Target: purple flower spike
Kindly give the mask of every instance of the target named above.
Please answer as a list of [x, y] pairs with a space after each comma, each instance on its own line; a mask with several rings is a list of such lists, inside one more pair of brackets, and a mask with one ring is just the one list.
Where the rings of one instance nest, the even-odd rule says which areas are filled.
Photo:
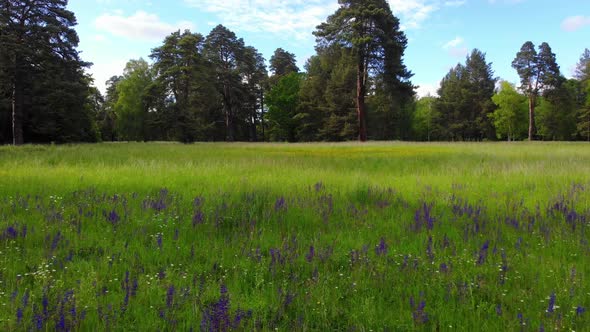
[[552, 293], [550, 297], [548, 306], [547, 313], [553, 313], [555, 308], [555, 303], [556, 297], [555, 293]]
[[386, 255], [388, 251], [388, 246], [386, 243], [384, 238], [382, 237], [379, 244], [376, 248], [375, 251], [378, 256]]

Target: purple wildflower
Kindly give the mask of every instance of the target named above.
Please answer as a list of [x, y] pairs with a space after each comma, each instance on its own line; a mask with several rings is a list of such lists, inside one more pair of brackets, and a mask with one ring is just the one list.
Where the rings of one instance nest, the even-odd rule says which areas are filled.
[[426, 302], [422, 300], [418, 306], [414, 305], [416, 304], [413, 297], [410, 298], [410, 303], [412, 310], [412, 315], [413, 319], [416, 324], [424, 324], [428, 322], [428, 315], [425, 311]]
[[284, 197], [281, 197], [277, 199], [275, 203], [275, 207], [274, 207], [277, 212], [282, 210], [286, 210], [287, 206], [286, 207], [286, 202]]
[[547, 313], [553, 313], [555, 308], [556, 293], [552, 293], [550, 297], [548, 306]]
[[388, 246], [386, 243], [384, 238], [382, 237], [380, 240], [380, 242], [375, 249], [375, 251], [378, 256], [386, 255], [388, 251]]
[[193, 227], [194, 227], [199, 224], [203, 224], [204, 220], [204, 216], [202, 211], [198, 210], [194, 215], [192, 219], [192, 223]]
[[311, 263], [315, 255], [315, 251], [314, 246], [310, 246], [308, 254], [305, 255], [307, 262]]
[[170, 285], [167, 292], [166, 299], [166, 304], [168, 308], [172, 308], [174, 302], [175, 288], [173, 285]]
[[481, 248], [479, 252], [479, 256], [478, 258], [477, 265], [481, 265], [485, 263], [487, 258], [487, 255], [489, 247], [490, 242], [488, 239]]
[[586, 308], [581, 306], [578, 306], [576, 309], [576, 313], [579, 317], [580, 316], [586, 312]]
[[18, 231], [12, 226], [9, 226], [5, 231], [6, 237], [9, 239], [16, 239], [18, 235]]
[[37, 330], [41, 330], [43, 327], [43, 319], [41, 315], [35, 315], [34, 318], [34, 320]]
[[17, 310], [16, 314], [17, 320], [17, 324], [20, 324], [22, 320], [23, 316], [23, 312], [22, 308], [19, 307]]
[[162, 234], [158, 234], [156, 238], [157, 240], [157, 244], [160, 250], [161, 248], [162, 250]]
[[107, 219], [111, 224], [115, 225], [120, 221], [120, 217], [119, 216], [115, 210], [113, 210], [108, 214]]
[[503, 311], [502, 310], [502, 305], [500, 304], [499, 303], [496, 307], [496, 313], [498, 316], [502, 316]]

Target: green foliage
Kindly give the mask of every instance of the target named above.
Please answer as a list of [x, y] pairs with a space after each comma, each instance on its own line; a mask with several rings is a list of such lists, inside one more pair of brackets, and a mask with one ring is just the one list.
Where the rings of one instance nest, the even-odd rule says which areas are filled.
[[578, 82], [574, 80], [567, 80], [561, 76], [560, 80], [552, 90], [547, 91], [541, 101], [536, 124], [538, 129], [538, 133], [544, 140], [572, 140], [577, 130], [576, 125], [577, 121], [576, 116], [577, 107], [576, 100], [577, 88]]
[[296, 118], [299, 102], [300, 91], [302, 82], [306, 77], [302, 74], [292, 72], [282, 77], [271, 89], [266, 97], [266, 104], [269, 110], [266, 114], [266, 118], [268, 122], [270, 139], [273, 141], [287, 141], [292, 142], [296, 141], [296, 129], [299, 122]]
[[539, 47], [538, 54], [533, 43], [528, 40], [521, 48], [512, 64], [513, 68], [516, 69], [521, 79], [521, 85], [520, 89], [525, 92], [529, 99], [529, 128], [528, 139], [533, 140], [536, 133], [535, 120], [535, 112], [536, 100], [540, 93], [547, 91], [559, 84], [560, 74], [559, 67], [556, 62], [556, 58], [548, 44], [544, 42]]
[[89, 109], [87, 103], [93, 92], [89, 87], [90, 81], [85, 77], [83, 69], [89, 65], [81, 60], [76, 49], [79, 41], [75, 31], [76, 19], [73, 13], [66, 9], [67, 1], [54, 0], [4, 1], [0, 3], [0, 111], [3, 122], [9, 118], [9, 122], [14, 124], [12, 128], [2, 126], [0, 135], [3, 142], [9, 141], [17, 145], [27, 142], [43, 142], [96, 141], [98, 138], [93, 111]]
[[472, 140], [496, 139], [490, 116], [495, 108], [491, 100], [494, 93], [496, 80], [493, 76], [492, 64], [485, 61], [485, 54], [475, 48], [467, 58], [465, 65], [459, 64], [450, 70], [448, 74], [443, 79], [438, 93], [440, 97], [433, 105], [437, 114], [435, 134], [441, 138], [460, 141]]
[[152, 83], [153, 74], [147, 62], [142, 59], [137, 60], [131, 60], [127, 63], [123, 77], [116, 87], [118, 95], [117, 101], [115, 105], [115, 111], [117, 115], [117, 124], [116, 122], [117, 135], [121, 140], [128, 141], [142, 141], [146, 139], [146, 123], [148, 115], [149, 107], [145, 98]]
[[292, 73], [298, 73], [299, 69], [296, 63], [296, 58], [294, 54], [286, 51], [281, 48], [277, 48], [274, 53], [270, 60], [270, 68], [272, 75], [270, 78], [272, 85], [278, 81], [282, 77], [288, 75]]
[[526, 137], [527, 126], [526, 122], [527, 116], [527, 98], [516, 91], [515, 87], [510, 83], [502, 80], [500, 90], [492, 98], [493, 102], [499, 107], [490, 117], [493, 121], [498, 139], [519, 140]]
[[434, 130], [435, 122], [438, 117], [435, 110], [434, 105], [437, 99], [436, 97], [427, 96], [419, 99], [415, 104], [416, 109], [414, 114], [413, 125], [413, 130], [415, 134], [415, 138], [420, 141], [430, 141], [437, 138], [434, 134]]
[[[368, 138], [367, 129], [367, 111], [365, 105], [365, 100], [371, 85], [371, 80], [382, 86], [380, 90], [390, 99], [399, 98], [403, 101], [409, 101], [413, 95], [413, 88], [409, 80], [412, 76], [403, 63], [403, 54], [408, 42], [404, 33], [400, 30], [399, 19], [394, 16], [388, 3], [384, 0], [356, 1], [343, 0], [335, 13], [328, 17], [327, 21], [318, 26], [314, 34], [316, 36], [319, 50], [331, 47], [339, 47], [349, 50], [353, 60], [352, 65], [356, 73], [356, 97], [358, 136], [360, 141], [364, 141]], [[326, 128], [328, 135], [332, 135], [336, 126], [342, 121], [342, 117], [332, 113], [329, 120], [330, 127]], [[353, 132], [351, 128], [345, 131], [346, 135]], [[349, 123], [345, 119], [345, 129]], [[388, 105], [390, 110], [395, 105]]]

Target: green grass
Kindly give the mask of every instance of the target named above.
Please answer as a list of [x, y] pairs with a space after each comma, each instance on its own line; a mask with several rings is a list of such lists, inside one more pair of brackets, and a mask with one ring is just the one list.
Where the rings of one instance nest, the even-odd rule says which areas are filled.
[[581, 143], [526, 143], [420, 144], [416, 143], [324, 144], [120, 144], [0, 147], [0, 330], [174, 330], [222, 329], [228, 324], [239, 330], [488, 330], [583, 330], [590, 325], [590, 299], [590, 247], [588, 229], [590, 218], [590, 145]]

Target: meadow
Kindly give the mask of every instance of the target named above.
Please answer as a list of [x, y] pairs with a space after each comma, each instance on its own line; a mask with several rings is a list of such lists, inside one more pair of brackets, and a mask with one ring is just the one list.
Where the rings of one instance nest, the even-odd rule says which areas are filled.
[[0, 331], [42, 330], [187, 331], [269, 330], [274, 331], [501, 331], [588, 330], [590, 325], [590, 223], [590, 145], [582, 143], [463, 143], [221, 144], [120, 143], [87, 145], [0, 147]]

